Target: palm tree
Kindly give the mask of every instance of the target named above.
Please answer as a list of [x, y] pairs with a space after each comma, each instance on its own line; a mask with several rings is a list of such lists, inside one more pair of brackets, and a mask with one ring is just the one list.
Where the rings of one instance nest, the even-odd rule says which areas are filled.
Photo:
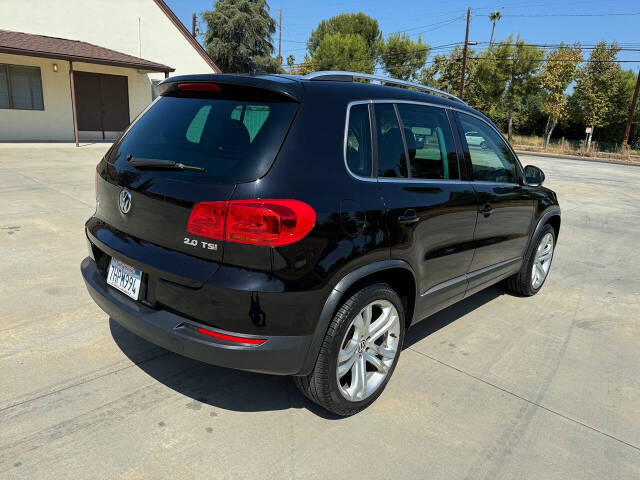
[[494, 11], [489, 15], [489, 19], [491, 20], [493, 24], [492, 29], [490, 42], [490, 46], [492, 44], [496, 22], [500, 20], [502, 17], [501, 13], [498, 11]]

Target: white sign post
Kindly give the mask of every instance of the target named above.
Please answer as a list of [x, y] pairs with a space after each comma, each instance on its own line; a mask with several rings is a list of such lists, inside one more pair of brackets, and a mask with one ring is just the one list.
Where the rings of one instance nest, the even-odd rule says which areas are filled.
[[587, 136], [586, 142], [587, 140], [587, 146], [586, 151], [589, 152], [592, 138], [593, 127], [591, 125], [590, 127], [586, 127], [585, 131]]

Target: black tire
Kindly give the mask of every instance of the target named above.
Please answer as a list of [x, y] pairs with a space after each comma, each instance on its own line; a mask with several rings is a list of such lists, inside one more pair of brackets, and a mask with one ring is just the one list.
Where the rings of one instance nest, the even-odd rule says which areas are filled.
[[[405, 327], [405, 315], [403, 306], [399, 296], [389, 285], [382, 283], [376, 283], [363, 288], [349, 297], [340, 307], [333, 318], [328, 328], [313, 370], [308, 376], [300, 376], [294, 377], [294, 383], [303, 394], [312, 401], [333, 413], [342, 416], [350, 416], [364, 409], [374, 402], [381, 394], [392, 375], [397, 364], [404, 339]], [[398, 313], [400, 325], [400, 331], [398, 347], [396, 355], [386, 377], [374, 393], [360, 401], [351, 401], [344, 397], [339, 389], [336, 373], [338, 353], [343, 339], [355, 316], [366, 306], [376, 300], [387, 300], [394, 305]]]
[[525, 296], [533, 296], [541, 289], [548, 276], [544, 279], [542, 283], [538, 288], [534, 288], [531, 280], [536, 251], [542, 239], [547, 233], [551, 233], [555, 244], [556, 238], [554, 228], [550, 225], [546, 223], [533, 240], [524, 260], [523, 264], [519, 272], [504, 280], [504, 284], [505, 288], [515, 293]]

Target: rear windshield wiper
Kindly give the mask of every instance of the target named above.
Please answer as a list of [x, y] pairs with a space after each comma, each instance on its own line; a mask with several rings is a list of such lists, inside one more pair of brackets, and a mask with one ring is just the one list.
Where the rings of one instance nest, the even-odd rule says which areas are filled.
[[169, 160], [141, 158], [136, 158], [131, 154], [126, 157], [126, 161], [133, 166], [138, 168], [155, 169], [185, 170], [205, 172], [205, 168], [196, 166], [186, 165], [185, 164]]

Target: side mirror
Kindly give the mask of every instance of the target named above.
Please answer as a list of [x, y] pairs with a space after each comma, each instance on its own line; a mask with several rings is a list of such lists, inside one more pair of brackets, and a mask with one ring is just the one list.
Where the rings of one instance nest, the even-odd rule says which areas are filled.
[[545, 179], [545, 175], [541, 169], [537, 167], [532, 165], [527, 165], [524, 169], [525, 184], [532, 186], [541, 186]]

